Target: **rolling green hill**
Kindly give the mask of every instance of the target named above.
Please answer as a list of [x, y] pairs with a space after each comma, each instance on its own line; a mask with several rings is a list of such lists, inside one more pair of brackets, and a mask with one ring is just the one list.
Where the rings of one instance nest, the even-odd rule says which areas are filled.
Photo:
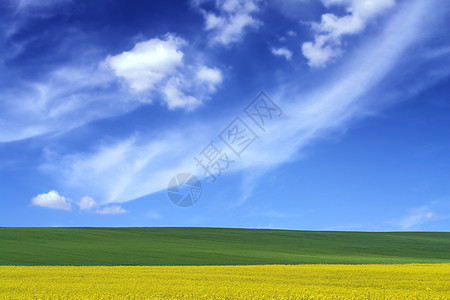
[[406, 232], [386, 233], [301, 231], [245, 229], [195, 228], [0, 228], [0, 265], [216, 265], [239, 264], [281, 264], [326, 263], [349, 264], [384, 263], [450, 263], [450, 233], [426, 232]]

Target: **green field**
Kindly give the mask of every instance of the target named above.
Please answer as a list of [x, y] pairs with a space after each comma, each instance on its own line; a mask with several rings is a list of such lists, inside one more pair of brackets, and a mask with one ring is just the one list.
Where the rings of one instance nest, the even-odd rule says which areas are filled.
[[0, 265], [218, 265], [241, 264], [276, 264], [331, 263], [343, 264], [394, 263], [450, 263], [450, 233], [426, 232], [411, 232], [381, 233], [305, 231], [244, 229], [195, 228], [0, 228]]

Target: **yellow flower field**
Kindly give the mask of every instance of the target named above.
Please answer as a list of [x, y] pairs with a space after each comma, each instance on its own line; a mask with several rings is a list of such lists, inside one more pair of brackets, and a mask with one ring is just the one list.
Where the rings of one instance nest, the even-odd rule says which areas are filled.
[[73, 266], [41, 267], [0, 266], [0, 299], [450, 299], [450, 264], [411, 264], [409, 265], [269, 265], [247, 266], [120, 266], [109, 267], [103, 266], [71, 267]]

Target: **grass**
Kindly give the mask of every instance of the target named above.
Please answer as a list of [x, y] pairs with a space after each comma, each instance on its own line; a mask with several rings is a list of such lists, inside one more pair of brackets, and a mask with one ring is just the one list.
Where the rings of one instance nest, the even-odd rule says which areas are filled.
[[380, 233], [268, 230], [248, 229], [193, 228], [0, 228], [0, 265], [105, 265], [194, 265], [303, 264], [367, 264], [450, 263], [450, 232], [386, 232]]

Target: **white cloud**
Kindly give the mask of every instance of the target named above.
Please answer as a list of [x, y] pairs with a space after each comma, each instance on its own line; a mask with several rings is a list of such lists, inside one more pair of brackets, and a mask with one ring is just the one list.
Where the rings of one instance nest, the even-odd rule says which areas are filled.
[[417, 208], [410, 211], [408, 215], [402, 218], [399, 223], [400, 227], [404, 230], [406, 230], [417, 227], [417, 226], [430, 221], [439, 217], [432, 211], [430, 209], [428, 206], [423, 206], [418, 208]]
[[99, 206], [93, 198], [86, 196], [82, 198], [78, 204], [80, 210], [84, 210], [92, 213], [101, 214], [122, 214], [128, 212], [121, 207], [122, 206], [115, 205], [107, 207], [101, 208], [99, 208]]
[[183, 60], [184, 54], [181, 49], [188, 44], [182, 39], [171, 34], [167, 34], [164, 39], [154, 38], [147, 41], [136, 44], [133, 49], [114, 56], [108, 56], [102, 64], [112, 69], [116, 76], [124, 78], [131, 89], [135, 92], [153, 91], [161, 94], [170, 109], [181, 108], [191, 110], [201, 104], [203, 100], [208, 99], [210, 94], [215, 92], [217, 87], [222, 81], [222, 75], [220, 70], [216, 68], [210, 68], [201, 64], [194, 66], [186, 65]]
[[200, 8], [202, 3], [211, 1], [194, 0], [193, 4], [198, 7], [204, 16], [205, 20], [205, 29], [212, 32], [212, 42], [227, 45], [238, 42], [240, 41], [248, 29], [261, 27], [262, 22], [254, 17], [254, 14], [260, 10], [258, 6], [259, 2], [258, 0], [216, 0], [215, 3], [216, 9], [218, 13], [210, 12], [202, 8]]
[[[32, 205], [44, 207], [54, 209], [60, 209], [70, 211], [72, 211], [71, 200], [63, 196], [59, 195], [57, 191], [51, 191], [45, 194], [41, 194], [37, 196], [32, 199]], [[121, 214], [128, 212], [119, 205], [114, 205], [100, 208], [94, 199], [88, 196], [84, 196], [77, 204], [82, 211], [86, 211], [98, 214]]]
[[342, 51], [341, 45], [342, 38], [346, 35], [356, 34], [364, 30], [368, 22], [384, 12], [395, 4], [395, 0], [321, 0], [327, 8], [334, 5], [338, 5], [345, 6], [348, 14], [340, 17], [330, 13], [323, 14], [320, 23], [315, 23], [311, 26], [315, 34], [314, 42], [305, 42], [302, 46], [303, 55], [308, 59], [308, 64], [313, 67], [322, 67], [326, 65], [329, 60], [341, 55]]
[[326, 45], [326, 36], [317, 36], [315, 42], [307, 42], [303, 43], [302, 48], [303, 55], [309, 60], [309, 65], [313, 67], [321, 67], [325, 66], [327, 62], [331, 59], [340, 55], [341, 54], [341, 50], [330, 45]]
[[133, 49], [114, 56], [108, 56], [105, 61], [108, 66], [112, 68], [116, 76], [123, 77], [132, 89], [138, 92], [154, 88], [157, 83], [159, 83], [169, 75], [173, 74], [177, 71], [177, 67], [182, 66], [183, 52], [179, 49], [187, 43], [179, 37], [168, 34], [163, 40], [156, 38], [136, 44]]
[[120, 214], [127, 213], [127, 211], [121, 207], [116, 205], [112, 206], [111, 206], [96, 210], [96, 213], [99, 214]]
[[[160, 98], [164, 101], [175, 103], [172, 108], [180, 107], [191, 109], [209, 99], [220, 85], [222, 81], [200, 81], [195, 78], [198, 70], [209, 69], [214, 70], [221, 75], [221, 71], [216, 68], [211, 68], [197, 61], [192, 65], [185, 64], [182, 48], [186, 41], [169, 34], [162, 39], [154, 39], [138, 44], [130, 51], [114, 56], [109, 56], [99, 64], [98, 49], [84, 49], [85, 53], [79, 53], [80, 60], [76, 62], [72, 61], [42, 73], [34, 80], [17, 79], [13, 85], [4, 85], [0, 91], [0, 142], [6, 142], [28, 138], [52, 132], [61, 133], [83, 125], [92, 121], [126, 113], [145, 103], [151, 102], [154, 96]], [[130, 85], [130, 89], [122, 89], [117, 83], [117, 78], [123, 78], [125, 83]], [[177, 89], [172, 102], [170, 92], [173, 87]], [[166, 96], [160, 92], [166, 86]], [[104, 69], [98, 65], [110, 67]], [[153, 91], [151, 95], [144, 92]], [[183, 85], [175, 85], [181, 81]], [[143, 96], [137, 91], [143, 91]], [[174, 77], [179, 79], [170, 81]]]
[[223, 78], [222, 74], [220, 70], [216, 68], [209, 68], [205, 66], [201, 66], [197, 72], [196, 77], [198, 81], [208, 84], [209, 89], [213, 91], [215, 91], [217, 85], [221, 83], [223, 79]]
[[98, 206], [94, 199], [90, 197], [86, 196], [84, 196], [78, 203], [79, 208], [82, 210], [91, 210], [89, 209], [97, 208]]
[[125, 202], [165, 188], [171, 177], [180, 172], [195, 172], [192, 163], [192, 158], [200, 145], [206, 144], [218, 126], [202, 127], [197, 127], [187, 123], [184, 127], [168, 129], [149, 139], [142, 136], [133, 136], [126, 140], [101, 146], [92, 153], [58, 157], [52, 156], [50, 162], [42, 167], [43, 171], [59, 175], [60, 180], [74, 189], [81, 190], [99, 200], [100, 204]]
[[180, 107], [190, 110], [196, 107], [201, 104], [200, 100], [188, 94], [185, 94], [183, 91], [188, 85], [185, 78], [181, 76], [177, 77], [172, 77], [162, 88], [162, 92], [164, 96], [168, 106], [170, 109], [174, 109]]
[[32, 205], [44, 207], [54, 209], [68, 210], [69, 212], [71, 209], [71, 200], [59, 195], [58, 192], [53, 190], [45, 194], [40, 194], [32, 199]]
[[116, 79], [114, 75], [92, 66], [74, 66], [70, 64], [51, 71], [47, 74], [42, 74], [43, 78], [32, 82], [17, 81], [17, 86], [5, 87], [0, 90], [0, 137], [0, 142], [6, 142], [23, 139], [51, 132], [58, 133], [67, 131], [95, 120], [122, 114], [134, 109], [142, 104], [141, 100], [115, 88], [113, 84]]
[[271, 48], [271, 51], [274, 55], [286, 57], [284, 58], [289, 61], [291, 59], [292, 55], [292, 51], [289, 50], [289, 49], [282, 47], [280, 48]]
[[[426, 34], [428, 28], [420, 21], [434, 6], [428, 2], [416, 1], [396, 14], [379, 36], [372, 39], [334, 73], [322, 79], [320, 84], [305, 90], [304, 86], [298, 88], [298, 79], [288, 73], [286, 84], [291, 88], [270, 94], [284, 111], [284, 116], [267, 129], [266, 133], [246, 150], [231, 168], [232, 171], [245, 171], [249, 173], [261, 174], [281, 164], [297, 159], [300, 150], [331, 130], [344, 128], [354, 121], [367, 115], [368, 105], [371, 110], [381, 109], [379, 96], [375, 93], [377, 85], [391, 72], [413, 42], [422, 39], [420, 34]], [[233, 116], [218, 116], [211, 121], [187, 123], [166, 128], [164, 132], [151, 131], [145, 136], [133, 136], [127, 139], [101, 145], [92, 153], [72, 154], [54, 158], [43, 169], [61, 179], [61, 183], [90, 195], [104, 204], [113, 202], [122, 203], [163, 190], [174, 175], [181, 172], [189, 172], [201, 176], [203, 172], [200, 168], [196, 168], [193, 159], [230, 121]], [[399, 98], [389, 98], [394, 103]], [[422, 88], [431, 83], [423, 82]], [[403, 101], [409, 95], [402, 94]], [[426, 59], [415, 56], [418, 59]]]

